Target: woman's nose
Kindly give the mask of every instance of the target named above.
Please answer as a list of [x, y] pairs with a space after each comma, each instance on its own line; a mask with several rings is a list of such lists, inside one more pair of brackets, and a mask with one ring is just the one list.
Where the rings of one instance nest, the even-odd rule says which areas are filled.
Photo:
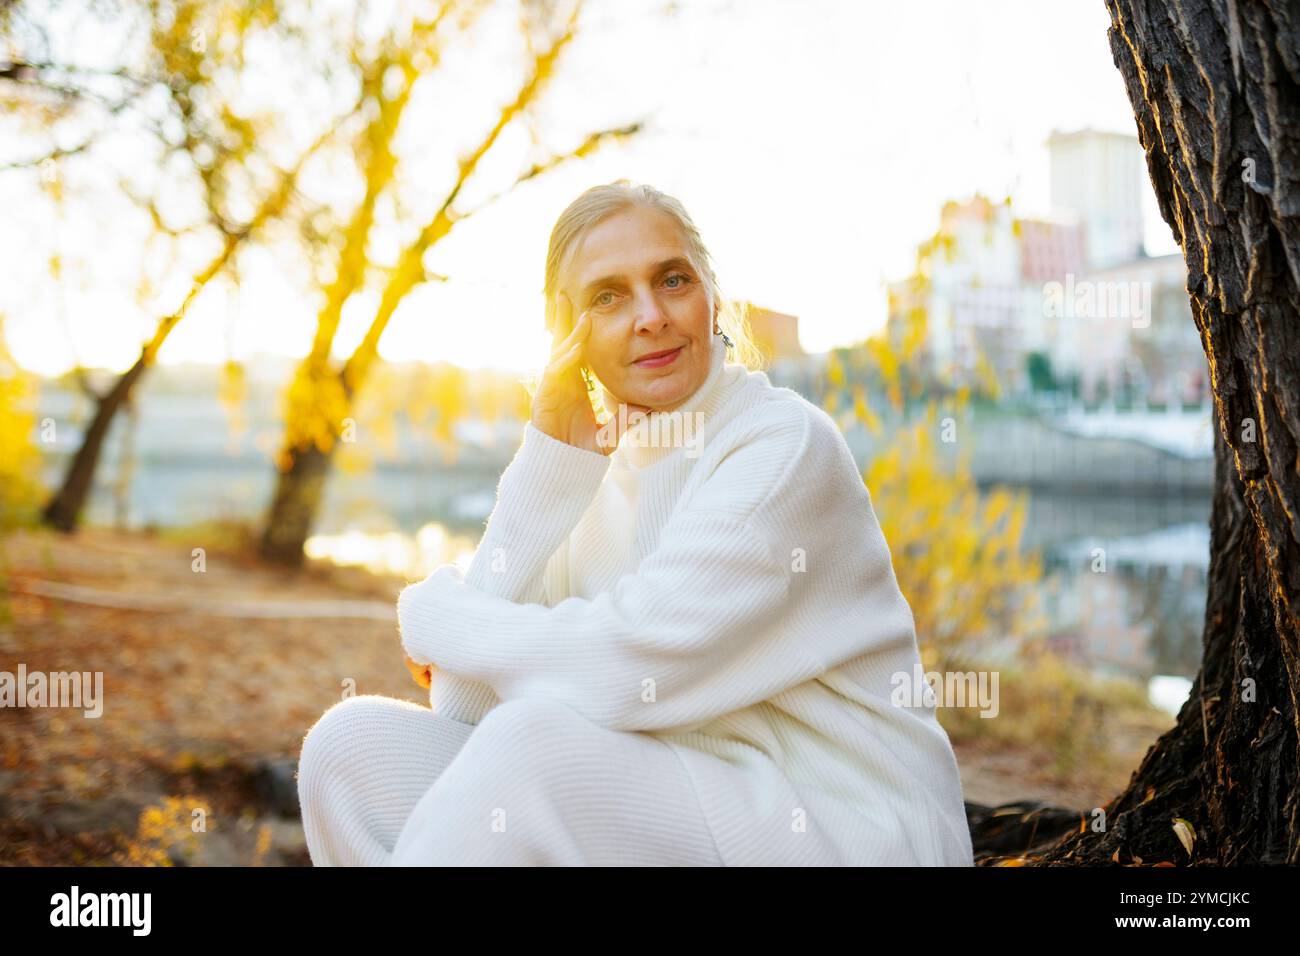
[[649, 332], [658, 332], [666, 323], [666, 313], [661, 307], [653, 294], [638, 294], [634, 300], [635, 316], [635, 327], [638, 332], [644, 329]]

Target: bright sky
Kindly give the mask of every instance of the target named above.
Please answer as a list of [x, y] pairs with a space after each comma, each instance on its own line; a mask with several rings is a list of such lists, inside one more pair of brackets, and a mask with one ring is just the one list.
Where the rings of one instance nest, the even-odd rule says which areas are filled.
[[[1105, 37], [1109, 19], [1102, 0], [910, 0], [906, 3], [856, 0], [682, 0], [677, 17], [662, 16], [663, 0], [591, 0], [584, 27], [545, 99], [537, 129], [551, 146], [572, 145], [584, 132], [646, 118], [649, 128], [633, 140], [547, 174], [458, 226], [426, 261], [454, 281], [423, 286], [402, 303], [381, 345], [386, 359], [448, 360], [469, 367], [535, 368], [548, 352], [540, 292], [547, 240], [555, 217], [583, 188], [622, 177], [650, 183], [684, 201], [709, 245], [726, 293], [799, 316], [802, 345], [812, 352], [859, 340], [881, 326], [885, 316], [885, 283], [909, 273], [917, 243], [935, 231], [942, 202], [980, 191], [998, 200], [1009, 191], [1022, 214], [1047, 212], [1047, 137], [1053, 128], [1134, 131], [1132, 114]], [[92, 223], [53, 223], [32, 200], [34, 177], [25, 173], [0, 173], [0, 202], [24, 228], [0, 230], [0, 260], [6, 263], [0, 298], [10, 346], [21, 364], [44, 373], [62, 372], [78, 354], [88, 364], [125, 368], [154, 320], [132, 300], [134, 263], [143, 235], [109, 208]], [[297, 269], [264, 253], [247, 259], [238, 295], [217, 287], [207, 290], [162, 350], [161, 361], [216, 361], [263, 351], [301, 356], [309, 345], [317, 303], [291, 281]], [[423, 156], [439, 157], [428, 176], [430, 204], [445, 190], [445, 166], [481, 132], [519, 73], [504, 74], [510, 48], [494, 53], [481, 44], [447, 58], [444, 75], [419, 92], [402, 135], [407, 174], [419, 186]], [[500, 141], [497, 161], [483, 167], [492, 193], [521, 166], [526, 135], [520, 130]], [[336, 350], [347, 355], [373, 314], [373, 296], [350, 302]], [[56, 287], [45, 271], [55, 232], [71, 254], [70, 277]], [[513, 10], [507, 5], [478, 27], [478, 35], [512, 42]], [[1156, 255], [1175, 249], [1149, 198], [1148, 250]], [[390, 229], [379, 237], [381, 248], [394, 247], [406, 235]], [[180, 295], [188, 279], [182, 268], [169, 279]], [[53, 318], [62, 307], [72, 336]]]

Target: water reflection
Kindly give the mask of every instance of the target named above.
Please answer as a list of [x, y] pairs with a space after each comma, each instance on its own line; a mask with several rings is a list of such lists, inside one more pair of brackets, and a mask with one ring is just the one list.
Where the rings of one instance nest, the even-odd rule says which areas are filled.
[[351, 530], [340, 533], [312, 535], [305, 543], [304, 550], [309, 558], [324, 559], [340, 565], [360, 566], [375, 573], [399, 575], [409, 580], [421, 580], [442, 564], [452, 563], [466, 567], [473, 554], [476, 543], [473, 539], [453, 533], [438, 523], [426, 523], [413, 535], [398, 531], [374, 532]]
[[1125, 498], [1123, 508], [1133, 510], [1129, 533], [1119, 533], [1100, 514], [1090, 532], [1047, 543], [1045, 566], [1049, 574], [1044, 594], [1051, 624], [1049, 642], [1060, 652], [1079, 661], [1098, 675], [1129, 678], [1146, 683], [1150, 702], [1175, 715], [1187, 696], [1200, 664], [1209, 557], [1209, 521], [1186, 521], [1152, 529], [1143, 526], [1182, 511], [1208, 511], [1209, 501], [1162, 501], [1144, 510], [1134, 499]]

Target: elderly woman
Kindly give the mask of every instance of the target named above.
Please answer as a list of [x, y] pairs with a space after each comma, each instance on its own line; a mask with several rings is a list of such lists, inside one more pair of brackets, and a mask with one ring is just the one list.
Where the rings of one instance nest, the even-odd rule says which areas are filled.
[[[430, 691], [431, 708], [377, 696], [357, 696], [330, 708], [307, 734], [300, 761], [299, 790], [308, 848], [316, 865], [972, 865], [972, 851], [955, 756], [929, 696], [899, 704], [895, 688], [921, 671], [914, 624], [862, 478], [842, 436], [826, 412], [726, 354], [749, 346], [740, 317], [721, 294], [705, 246], [681, 203], [657, 190], [622, 181], [589, 189], [564, 211], [552, 232], [546, 267], [547, 320], [556, 346], [535, 391], [521, 446], [499, 482], [495, 507], [467, 572], [450, 563], [400, 593], [397, 616], [407, 664]], [[596, 418], [589, 373], [599, 380], [605, 421]]]

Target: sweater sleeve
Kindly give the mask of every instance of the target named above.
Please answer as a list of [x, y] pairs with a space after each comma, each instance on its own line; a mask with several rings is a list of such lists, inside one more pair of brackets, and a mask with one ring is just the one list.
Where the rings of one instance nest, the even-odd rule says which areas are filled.
[[[479, 592], [508, 601], [526, 604], [545, 602], [544, 571], [590, 503], [610, 466], [608, 456], [567, 444], [546, 434], [528, 421], [520, 447], [498, 482], [496, 503], [463, 580]], [[431, 674], [430, 700], [433, 711], [466, 723], [476, 724], [499, 700], [491, 686], [438, 667]]]
[[572, 595], [550, 607], [517, 604], [475, 588], [453, 564], [440, 567], [424, 581], [407, 587], [399, 597], [398, 616], [404, 644], [412, 657], [490, 685], [501, 698], [540, 697], [562, 702], [600, 725], [622, 730], [655, 730], [698, 723], [757, 702], [820, 674], [824, 668], [810, 642], [816, 635], [793, 635], [781, 613], [791, 587], [791, 570], [763, 531], [765, 503], [801, 484], [790, 479], [799, 449], [785, 428], [726, 457], [663, 529], [658, 547], [610, 589], [589, 599]]

